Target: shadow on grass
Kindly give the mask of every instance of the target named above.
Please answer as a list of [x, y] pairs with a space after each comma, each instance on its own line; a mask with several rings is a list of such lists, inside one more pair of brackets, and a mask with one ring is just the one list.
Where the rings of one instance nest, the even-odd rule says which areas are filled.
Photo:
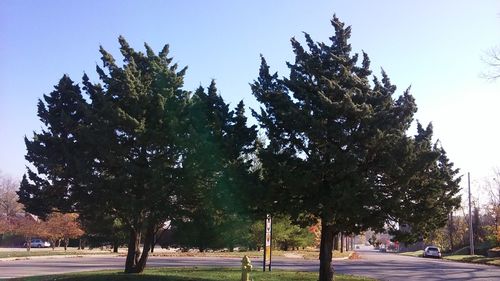
[[[79, 273], [58, 275], [29, 277], [13, 280], [36, 281], [116, 281], [120, 280], [159, 281], [208, 281], [239, 280], [241, 277], [241, 270], [234, 268], [203, 268], [195, 267], [193, 268], [151, 268], [140, 274], [126, 274], [121, 272], [113, 271], [83, 272]], [[317, 276], [310, 272], [289, 272], [279, 271], [266, 273], [255, 271], [251, 275], [255, 280], [270, 281], [302, 281], [317, 280]]]
[[44, 278], [38, 279], [16, 279], [19, 280], [28, 280], [47, 281], [51, 280], [58, 281], [113, 281], [129, 280], [152, 281], [208, 281], [213, 279], [199, 278], [192, 277], [172, 276], [162, 276], [146, 274], [123, 274], [118, 274], [93, 275], [81, 276], [75, 276], [57, 277], [53, 276], [45, 279]]
[[494, 265], [500, 265], [494, 262], [500, 260], [497, 258], [479, 257], [465, 257], [461, 259], [461, 261], [471, 263], [487, 264]]
[[199, 281], [220, 280], [218, 279], [213, 279], [209, 276], [218, 275], [222, 273], [226, 273], [230, 270], [214, 268], [201, 269], [194, 267], [196, 268], [156, 268], [146, 269], [144, 273], [136, 274], [128, 274], [121, 272], [123, 271], [110, 270], [87, 272], [82, 272], [67, 274], [41, 276], [37, 276], [18, 278], [12, 280], [19, 281], [82, 281], [116, 281], [120, 280], [161, 281], [186, 281], [190, 280], [195, 281]]
[[[240, 280], [241, 276], [241, 271], [236, 268], [205, 268], [196, 267], [192, 268], [153, 268], [147, 269], [143, 274], [127, 274], [120, 272], [112, 271], [85, 272], [70, 274], [45, 276], [29, 277], [13, 280], [36, 281], [115, 281], [121, 280], [158, 281], [215, 281]], [[316, 272], [300, 272], [275, 270], [277, 271], [267, 272], [255, 271], [250, 274], [252, 279], [262, 281], [315, 281], [319, 278]], [[335, 280], [342, 281], [350, 281], [373, 280], [373, 279], [359, 277], [347, 275], [337, 275]]]
[[[110, 270], [87, 272], [46, 276], [34, 276], [14, 280], [33, 281], [114, 281], [122, 280], [127, 281], [131, 280], [144, 281], [229, 281], [240, 280], [241, 276], [241, 270], [237, 268], [197, 267], [181, 268], [163, 268], [148, 268], [144, 273], [138, 274], [126, 274], [120, 271]], [[256, 271], [251, 272], [251, 277], [253, 280], [266, 281], [314, 281], [318, 280], [318, 272], [304, 272], [277, 270], [270, 272]], [[373, 281], [373, 279], [341, 274], [336, 276], [335, 280], [340, 281], [362, 281], [366, 280]]]

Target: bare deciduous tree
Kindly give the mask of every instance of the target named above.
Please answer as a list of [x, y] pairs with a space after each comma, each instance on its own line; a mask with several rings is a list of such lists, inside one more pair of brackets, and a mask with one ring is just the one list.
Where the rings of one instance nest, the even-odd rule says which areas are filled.
[[497, 46], [485, 52], [484, 56], [482, 58], [483, 62], [487, 65], [487, 70], [481, 74], [482, 77], [487, 79], [494, 80], [500, 78], [500, 46]]
[[11, 217], [16, 216], [14, 215], [22, 210], [22, 205], [17, 202], [18, 196], [16, 192], [19, 186], [19, 181], [18, 181], [11, 177], [0, 174], [0, 216]]
[[[496, 237], [497, 242], [500, 242], [500, 168], [495, 168], [493, 171], [493, 177], [485, 180], [483, 185], [483, 189], [488, 196], [489, 200], [486, 204], [485, 208], [487, 216], [491, 218], [489, 228], [491, 233], [489, 234], [493, 237]], [[500, 69], [499, 72], [500, 75]]]

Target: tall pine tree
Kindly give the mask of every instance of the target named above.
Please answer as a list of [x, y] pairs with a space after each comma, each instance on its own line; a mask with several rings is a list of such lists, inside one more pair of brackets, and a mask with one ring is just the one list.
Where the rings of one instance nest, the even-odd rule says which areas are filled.
[[240, 242], [244, 230], [243, 226], [247, 216], [248, 202], [245, 197], [251, 187], [250, 163], [247, 156], [254, 151], [256, 136], [256, 126], [246, 127], [247, 119], [244, 114], [244, 105], [241, 101], [234, 110], [229, 110], [229, 106], [218, 93], [213, 80], [206, 92], [201, 86], [194, 94], [190, 125], [191, 124], [189, 153], [186, 159], [185, 165], [190, 181], [191, 191], [190, 214], [173, 223], [177, 233], [178, 242], [183, 246], [196, 246], [202, 251], [208, 248], [216, 249], [225, 247], [232, 248]]
[[[31, 171], [24, 178], [19, 192], [20, 200], [30, 212], [43, 215], [51, 211], [72, 211], [80, 213], [87, 219], [103, 215], [118, 219], [127, 227], [129, 235], [128, 248], [125, 269], [127, 273], [142, 272], [145, 266], [154, 233], [158, 226], [182, 212], [186, 189], [181, 178], [186, 149], [187, 133], [185, 128], [190, 100], [189, 92], [182, 90], [185, 68], [179, 70], [168, 56], [168, 45], [157, 55], [146, 45], [146, 54], [132, 49], [124, 39], [120, 37], [121, 52], [124, 58], [123, 66], [118, 66], [111, 54], [100, 48], [104, 68], [96, 67], [102, 84], [92, 84], [85, 74], [83, 78], [83, 90], [89, 99], [83, 98], [80, 88], [64, 75], [55, 91], [38, 103], [38, 114], [45, 127], [41, 133], [35, 133], [32, 140], [26, 139], [27, 158], [37, 170]], [[142, 240], [144, 245], [142, 255], [139, 247]]]
[[[200, 88], [194, 95], [182, 89], [185, 68], [179, 70], [168, 56], [168, 45], [157, 55], [145, 44], [146, 53], [136, 51], [120, 36], [121, 53], [124, 59], [120, 66], [109, 53], [101, 48], [103, 67], [96, 67], [101, 83], [93, 83], [84, 75], [81, 89], [65, 75], [52, 93], [39, 102], [38, 114], [45, 127], [31, 139], [26, 139], [27, 158], [37, 170], [27, 170], [19, 192], [20, 200], [30, 212], [43, 216], [51, 212], [78, 212], [86, 223], [107, 220], [118, 222], [128, 231], [128, 250], [125, 267], [127, 273], [143, 272], [155, 233], [167, 220], [174, 222], [216, 218], [222, 229], [231, 229], [226, 222], [236, 221], [248, 203], [243, 200], [248, 189], [249, 163], [246, 156], [253, 151], [256, 134], [255, 126], [248, 128], [242, 101], [232, 112], [218, 93], [213, 82], [206, 93]], [[227, 239], [229, 244], [235, 239]]]
[[[290, 214], [296, 221], [303, 222], [321, 220], [320, 281], [329, 281], [333, 279], [331, 264], [334, 234], [358, 232], [368, 228], [381, 229], [385, 223], [411, 218], [420, 223], [423, 219], [411, 215], [417, 206], [422, 208], [427, 200], [436, 200], [436, 205], [448, 209], [456, 203], [457, 182], [450, 167], [442, 169], [443, 173], [452, 172], [427, 184], [409, 184], [409, 179], [431, 180], [434, 176], [427, 167], [438, 166], [440, 154], [434, 152], [432, 146], [423, 147], [417, 137], [406, 137], [407, 132], [412, 123], [416, 107], [413, 97], [406, 90], [401, 96], [394, 98], [396, 87], [390, 83], [388, 76], [383, 72], [381, 81], [376, 78], [370, 83], [370, 60], [364, 52], [360, 65], [358, 54], [352, 54], [349, 42], [351, 28], [347, 27], [334, 16], [331, 22], [336, 32], [330, 39], [331, 44], [315, 43], [309, 35], [305, 34], [308, 51], [294, 38], [291, 40], [296, 62], [287, 64], [290, 70], [289, 77], [280, 79], [277, 74], [271, 74], [263, 57], [258, 78], [251, 86], [253, 94], [262, 105], [259, 112], [253, 112], [266, 134], [270, 144], [259, 152], [264, 180], [267, 190], [272, 211]], [[446, 195], [435, 198], [436, 190]], [[441, 218], [442, 212], [428, 215]], [[405, 170], [412, 162], [414, 170]], [[403, 210], [398, 209], [398, 205], [409, 206]], [[419, 199], [406, 197], [412, 194], [416, 195]]]

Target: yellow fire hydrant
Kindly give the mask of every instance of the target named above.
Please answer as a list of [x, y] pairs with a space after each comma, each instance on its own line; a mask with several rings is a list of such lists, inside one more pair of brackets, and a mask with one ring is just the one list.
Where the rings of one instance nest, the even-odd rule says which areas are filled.
[[241, 281], [250, 281], [250, 273], [252, 269], [251, 261], [250, 260], [247, 255], [245, 255], [242, 260], [242, 264], [241, 268], [242, 272], [241, 277]]

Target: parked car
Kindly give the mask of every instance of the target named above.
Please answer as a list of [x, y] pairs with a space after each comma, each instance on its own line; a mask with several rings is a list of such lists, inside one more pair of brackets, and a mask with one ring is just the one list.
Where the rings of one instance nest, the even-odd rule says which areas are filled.
[[439, 258], [443, 257], [441, 255], [440, 249], [438, 247], [434, 246], [429, 246], [424, 249], [423, 257], [428, 257]]
[[[35, 238], [37, 239], [31, 239], [31, 248], [46, 248], [51, 246], [50, 242], [46, 241], [45, 241], [41, 239]], [[24, 247], [27, 247], [27, 243], [24, 243]]]

